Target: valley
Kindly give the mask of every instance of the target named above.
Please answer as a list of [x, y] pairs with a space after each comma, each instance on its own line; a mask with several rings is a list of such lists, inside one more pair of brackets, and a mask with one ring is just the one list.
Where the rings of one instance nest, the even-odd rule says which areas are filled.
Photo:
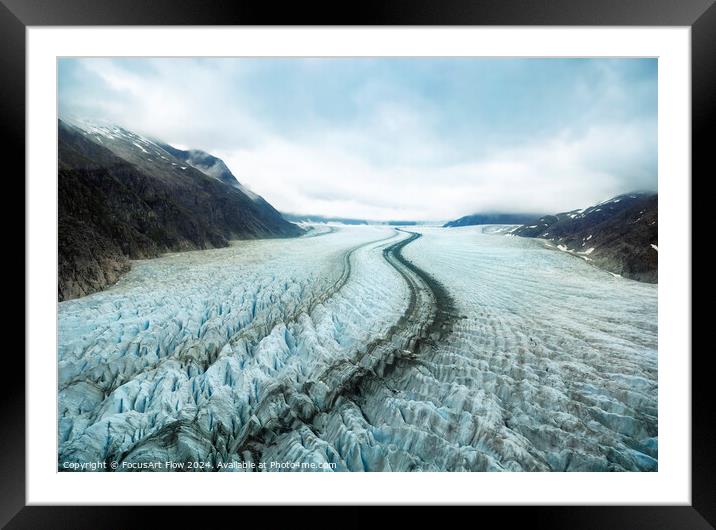
[[448, 228], [304, 224], [301, 238], [232, 241], [227, 248], [170, 253], [151, 260], [133, 261], [131, 269], [112, 288], [59, 304], [59, 461], [63, 462], [116, 461], [129, 470], [153, 461], [207, 462], [206, 471], [246, 471], [259, 462], [312, 463], [321, 471], [633, 471], [658, 469], [657, 374], [657, 286], [615, 276], [569, 254], [552, 250], [536, 239], [508, 237], [510, 231], [491, 226]]

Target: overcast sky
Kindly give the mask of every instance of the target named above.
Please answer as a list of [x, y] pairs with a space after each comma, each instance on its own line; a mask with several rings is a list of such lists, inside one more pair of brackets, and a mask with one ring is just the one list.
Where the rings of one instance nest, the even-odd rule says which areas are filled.
[[657, 59], [392, 59], [61, 59], [59, 65], [59, 116], [109, 121], [179, 147], [202, 149], [222, 158], [239, 180], [284, 212], [378, 219], [445, 220], [476, 212], [550, 213], [584, 207], [620, 193], [657, 188]]

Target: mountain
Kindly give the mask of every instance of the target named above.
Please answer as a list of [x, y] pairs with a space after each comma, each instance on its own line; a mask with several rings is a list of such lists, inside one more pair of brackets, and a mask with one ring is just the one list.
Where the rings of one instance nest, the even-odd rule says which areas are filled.
[[530, 224], [522, 226], [512, 232], [516, 236], [543, 238], [557, 243], [559, 249], [577, 255], [612, 273], [636, 280], [652, 283], [658, 282], [658, 195], [651, 193], [632, 193], [618, 196], [585, 209], [544, 216]]
[[263, 198], [256, 194], [240, 183], [222, 160], [204, 151], [195, 149], [189, 150], [182, 150], [161, 142], [157, 140], [156, 144], [161, 148], [180, 160], [210, 176], [228, 185], [236, 188], [240, 190], [245, 194], [256, 201], [263, 201]]
[[453, 221], [445, 223], [442, 227], [457, 227], [474, 225], [497, 224], [521, 224], [528, 223], [540, 216], [537, 214], [508, 214], [497, 213], [493, 214], [475, 214], [462, 217]]
[[116, 282], [122, 273], [129, 270], [129, 260], [155, 257], [164, 252], [224, 247], [232, 239], [241, 239], [297, 236], [304, 232], [299, 227], [287, 221], [267, 202], [254, 194], [249, 195], [238, 182], [234, 186], [217, 177], [207, 174], [154, 141], [120, 127], [58, 121], [58, 295], [60, 301], [90, 294]]

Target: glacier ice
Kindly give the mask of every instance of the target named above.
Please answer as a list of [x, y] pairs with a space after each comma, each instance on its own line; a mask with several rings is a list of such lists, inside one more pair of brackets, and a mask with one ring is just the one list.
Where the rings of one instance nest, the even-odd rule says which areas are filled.
[[[550, 250], [534, 240], [504, 236], [511, 231], [492, 227], [436, 228], [415, 226], [400, 232], [386, 226], [316, 226], [304, 238], [235, 242], [230, 248], [166, 255], [154, 260], [133, 262], [132, 271], [109, 290], [59, 304], [59, 462], [114, 461], [136, 463], [153, 461], [208, 462], [213, 470], [231, 462], [269, 462], [329, 464], [337, 471], [491, 470], [656, 470], [658, 458], [657, 409], [657, 286], [615, 278], [576, 256]], [[225, 466], [221, 470], [241, 472], [245, 468]]]

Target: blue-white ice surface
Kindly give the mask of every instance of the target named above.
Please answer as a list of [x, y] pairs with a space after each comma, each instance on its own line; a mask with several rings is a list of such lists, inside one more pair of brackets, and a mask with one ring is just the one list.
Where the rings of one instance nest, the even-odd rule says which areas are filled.
[[371, 342], [385, 335], [407, 309], [409, 291], [404, 279], [383, 257], [383, 248], [407, 236], [387, 227], [319, 227], [314, 233], [332, 231], [315, 237], [237, 242], [227, 249], [181, 253], [133, 263], [132, 271], [110, 290], [59, 305], [59, 461], [130, 460], [264, 461], [335, 463], [335, 470], [654, 470], [657, 466], [657, 286], [616, 278], [575, 256], [547, 248], [537, 240], [509, 237], [490, 228], [415, 228], [424, 235], [404, 248], [403, 255], [442, 284], [455, 301], [456, 317], [449, 332], [412, 362], [402, 362], [382, 377], [367, 377], [355, 392], [342, 395], [313, 417], [272, 438], [259, 455], [234, 446], [267, 395], [279, 385], [302, 390], [338, 359], [352, 360]]

